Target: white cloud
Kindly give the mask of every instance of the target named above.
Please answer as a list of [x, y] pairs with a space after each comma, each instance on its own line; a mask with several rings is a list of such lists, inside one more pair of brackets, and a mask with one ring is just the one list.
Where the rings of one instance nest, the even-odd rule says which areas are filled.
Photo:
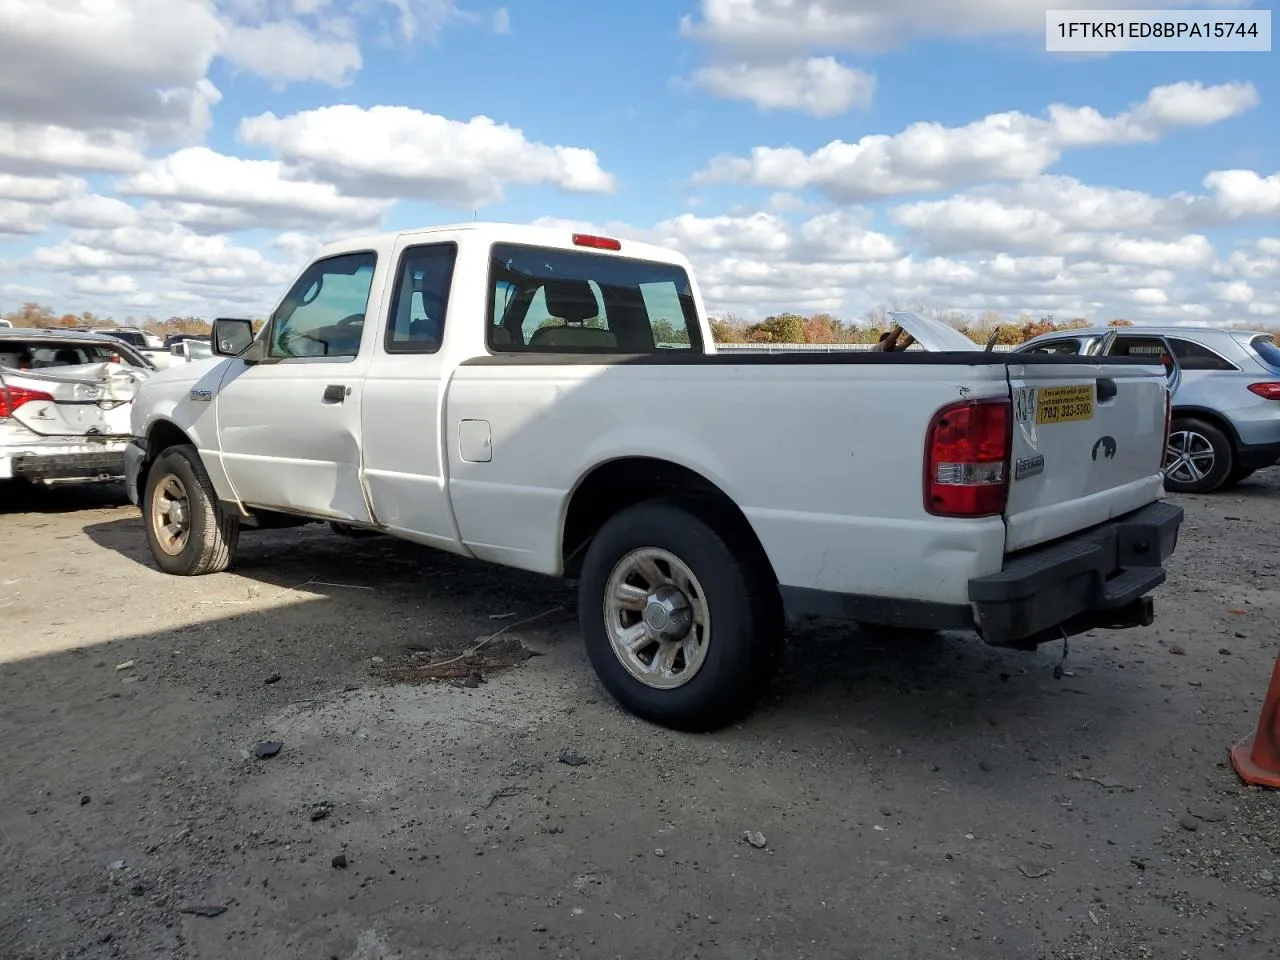
[[347, 85], [363, 64], [359, 47], [348, 31], [320, 33], [295, 20], [285, 20], [248, 26], [236, 25], [228, 29], [220, 50], [221, 54], [234, 66], [268, 79], [286, 82], [318, 81], [337, 86]]
[[869, 106], [874, 96], [876, 84], [875, 78], [866, 72], [849, 67], [829, 56], [823, 57], [797, 58], [777, 63], [756, 64], [741, 62], [729, 62], [701, 68], [693, 73], [692, 82], [718, 98], [750, 101], [764, 110], [795, 110], [820, 118], [842, 114], [854, 106]]
[[376, 226], [395, 200], [356, 198], [342, 195], [334, 185], [296, 177], [279, 161], [246, 159], [220, 154], [206, 147], [190, 147], [158, 160], [117, 185], [119, 193], [173, 202], [166, 207], [172, 220], [221, 229], [242, 229], [247, 227], [292, 228], [338, 223], [361, 227]]
[[[1035, 316], [1086, 317], [1102, 323], [1119, 316], [1138, 322], [1230, 322], [1262, 315], [1251, 305], [1276, 302], [1280, 286], [1280, 240], [1268, 239], [1221, 260], [1205, 236], [1193, 234], [1167, 239], [1102, 231], [1081, 232], [1074, 251], [1055, 255], [1012, 255], [1006, 252], [958, 251], [952, 256], [931, 256], [905, 247], [871, 228], [869, 213], [840, 210], [795, 222], [771, 213], [745, 213], [737, 216], [699, 217], [687, 214], [646, 229], [625, 224], [599, 224], [543, 220], [539, 223], [667, 244], [685, 252], [695, 264], [701, 289], [711, 311], [753, 318], [786, 310], [804, 312], [830, 311], [852, 320], [876, 306], [963, 312], [973, 316], [990, 309], [1002, 312], [1010, 322], [1025, 312]], [[1253, 276], [1250, 304], [1218, 296], [1247, 274]]]
[[1274, 217], [1280, 215], [1280, 172], [1264, 178], [1252, 170], [1228, 170], [1211, 172], [1204, 180], [1204, 185], [1214, 192], [1216, 204], [1226, 213], [1234, 217], [1252, 216], [1263, 217]]
[[43, 173], [53, 170], [109, 171], [122, 172], [136, 169], [144, 163], [143, 142], [139, 136], [125, 131], [100, 129], [83, 131], [59, 125], [0, 121], [0, 168], [14, 171]]
[[134, 293], [138, 291], [138, 284], [136, 279], [131, 276], [117, 273], [104, 275], [100, 274], [80, 276], [72, 278], [71, 285], [77, 292], [96, 295], [117, 295]]
[[512, 31], [510, 13], [506, 7], [501, 7], [494, 13], [492, 23], [494, 32], [501, 35], [509, 35]]
[[38, 233], [43, 229], [43, 225], [36, 214], [35, 208], [30, 204], [14, 200], [0, 199], [0, 236], [18, 236]]
[[1092, 109], [1052, 105], [1047, 119], [1014, 112], [992, 114], [961, 127], [947, 127], [935, 122], [919, 122], [894, 135], [869, 135], [852, 144], [837, 139], [809, 154], [794, 147], [755, 147], [749, 157], [718, 156], [694, 179], [700, 183], [739, 182], [792, 191], [813, 187], [842, 202], [917, 192], [933, 192], [969, 183], [1028, 179], [1040, 174], [1057, 162], [1066, 147], [1157, 140], [1176, 126], [1200, 126], [1249, 109], [1258, 102], [1256, 91], [1250, 84], [1227, 84], [1207, 88], [1197, 84], [1178, 84], [1153, 89], [1146, 99], [1125, 113], [1106, 118]]
[[[1043, 35], [1045, 5], [1019, 0], [702, 0], [700, 21], [686, 15], [680, 23], [684, 35], [752, 51], [795, 50], [817, 47], [875, 53], [896, 47], [911, 40], [930, 37], [971, 38], [995, 35], [1024, 34], [1033, 37]], [[1174, 9], [1182, 7], [1248, 7], [1248, 0], [1126, 0], [1126, 9]], [[1054, 0], [1052, 10], [1098, 9], [1097, 0]]]
[[83, 130], [127, 128], [135, 123], [152, 123], [183, 130], [190, 123], [193, 103], [208, 97], [200, 85], [217, 48], [222, 29], [209, 3], [199, 0], [6, 0], [0, 7], [0, 90], [0, 120], [64, 125]]
[[520, 130], [479, 115], [466, 123], [402, 106], [377, 106], [366, 109], [351, 105], [334, 105], [279, 118], [272, 112], [244, 119], [240, 125], [240, 138], [249, 144], [266, 147], [305, 176], [332, 182], [350, 193], [365, 196], [398, 197], [429, 200], [465, 209], [502, 200], [508, 184], [546, 184], [581, 193], [609, 193], [616, 189], [615, 178], [603, 170], [594, 151], [585, 148], [548, 145], [529, 141]]

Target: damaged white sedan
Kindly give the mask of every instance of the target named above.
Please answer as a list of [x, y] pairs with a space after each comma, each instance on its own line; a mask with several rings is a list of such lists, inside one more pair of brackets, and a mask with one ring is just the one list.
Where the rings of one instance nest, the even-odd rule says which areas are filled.
[[0, 328], [0, 481], [21, 480], [43, 483], [110, 481], [123, 477], [123, 454], [129, 435], [131, 407], [137, 385], [157, 368], [121, 340], [88, 333], [42, 329]]

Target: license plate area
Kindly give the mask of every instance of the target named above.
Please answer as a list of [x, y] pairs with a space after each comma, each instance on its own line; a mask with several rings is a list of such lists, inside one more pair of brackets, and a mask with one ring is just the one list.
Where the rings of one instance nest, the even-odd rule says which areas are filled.
[[1090, 384], [1041, 388], [1036, 391], [1036, 425], [1042, 425], [1091, 420], [1094, 416], [1094, 386]]

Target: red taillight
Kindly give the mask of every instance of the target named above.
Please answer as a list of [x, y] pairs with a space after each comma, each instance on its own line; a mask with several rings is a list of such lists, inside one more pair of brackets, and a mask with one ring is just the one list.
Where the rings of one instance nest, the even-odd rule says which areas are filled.
[[925, 454], [924, 495], [926, 512], [936, 516], [963, 517], [982, 517], [1002, 514], [1006, 506], [1011, 442], [1011, 402], [1007, 399], [956, 402], [941, 409], [934, 417], [928, 429]]
[[606, 237], [583, 234], [573, 234], [572, 241], [574, 245], [579, 246], [612, 251], [621, 251], [621, 245], [619, 240]]
[[54, 399], [52, 395], [44, 392], [13, 386], [0, 386], [0, 418], [10, 418], [18, 408], [29, 402], [40, 401], [50, 401]]
[[1265, 399], [1272, 400], [1280, 400], [1280, 383], [1274, 382], [1261, 382], [1248, 385], [1249, 391]]

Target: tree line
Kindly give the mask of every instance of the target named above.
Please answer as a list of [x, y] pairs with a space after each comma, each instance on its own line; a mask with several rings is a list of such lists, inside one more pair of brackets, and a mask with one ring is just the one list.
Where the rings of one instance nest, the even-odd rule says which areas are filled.
[[[827, 312], [804, 316], [790, 312], [770, 316], [755, 322], [742, 320], [729, 313], [708, 319], [716, 343], [803, 344], [871, 344], [894, 325], [886, 307], [868, 311], [859, 321], [844, 321]], [[998, 344], [1015, 345], [1045, 333], [1093, 326], [1086, 318], [1056, 319], [1052, 314], [1037, 318], [1025, 313], [1009, 320], [993, 309], [976, 316], [914, 304], [913, 311], [950, 324], [978, 344], [985, 345], [994, 333]], [[72, 328], [128, 326], [143, 329], [163, 337], [177, 333], [209, 335], [212, 323], [199, 317], [142, 318], [127, 317], [122, 323], [90, 312], [59, 314], [49, 307], [30, 301], [17, 310], [2, 315], [15, 327]], [[665, 319], [653, 322], [655, 337], [663, 342], [688, 341], [686, 332]], [[1106, 326], [1127, 327], [1135, 325], [1125, 318], [1111, 319]], [[254, 320], [255, 331], [262, 327], [263, 320]]]
[[[877, 342], [882, 334], [894, 326], [887, 307], [868, 312], [860, 321], [846, 322], [826, 312], [807, 316], [791, 313], [782, 313], [754, 322], [743, 321], [730, 314], [711, 318], [710, 324], [717, 343], [871, 344]], [[976, 343], [985, 345], [994, 333], [998, 344], [1015, 345], [1045, 333], [1089, 327], [1095, 325], [1085, 318], [1057, 319], [1051, 314], [1037, 318], [1025, 313], [1011, 320], [996, 311], [988, 311], [975, 318], [967, 314], [924, 308], [913, 311], [949, 324]], [[1118, 318], [1108, 322], [1109, 327], [1134, 326], [1130, 320]]]

